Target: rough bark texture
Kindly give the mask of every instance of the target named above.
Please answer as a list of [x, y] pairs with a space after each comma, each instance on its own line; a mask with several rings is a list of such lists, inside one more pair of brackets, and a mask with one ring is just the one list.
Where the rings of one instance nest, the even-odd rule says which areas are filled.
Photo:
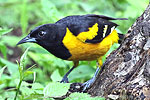
[[146, 100], [150, 100], [150, 4], [145, 11], [136, 21], [129, 30], [125, 38], [120, 47], [109, 56], [106, 61], [104, 67], [104, 69], [101, 74], [100, 72], [95, 82], [92, 86], [87, 92], [93, 96], [103, 96], [107, 98], [118, 99], [130, 100], [137, 99]]

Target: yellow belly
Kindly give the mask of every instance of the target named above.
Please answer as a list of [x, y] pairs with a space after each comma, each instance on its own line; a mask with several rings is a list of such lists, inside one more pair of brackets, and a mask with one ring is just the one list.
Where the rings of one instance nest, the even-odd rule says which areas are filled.
[[117, 43], [119, 39], [118, 35], [115, 29], [110, 35], [109, 35], [105, 38], [99, 43], [87, 43], [83, 42], [77, 38], [75, 38], [77, 37], [73, 35], [67, 27], [67, 31], [65, 36], [63, 40], [63, 43], [67, 48], [72, 55], [68, 60], [76, 61], [85, 60], [94, 60], [101, 57], [106, 54], [106, 53], [115, 42]]

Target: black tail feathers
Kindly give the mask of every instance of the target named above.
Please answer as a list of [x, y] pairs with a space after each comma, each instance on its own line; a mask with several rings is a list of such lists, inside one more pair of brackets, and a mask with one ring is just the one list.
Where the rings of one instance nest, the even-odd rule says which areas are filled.
[[125, 35], [123, 34], [118, 33], [119, 37], [119, 39], [118, 43], [121, 44], [121, 43], [124, 39]]

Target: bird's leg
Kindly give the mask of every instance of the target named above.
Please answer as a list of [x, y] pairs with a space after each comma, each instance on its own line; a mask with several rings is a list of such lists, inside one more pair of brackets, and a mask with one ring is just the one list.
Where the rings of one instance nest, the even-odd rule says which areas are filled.
[[69, 83], [68, 79], [67, 75], [68, 76], [75, 67], [74, 65], [64, 76], [62, 80], [59, 82], [64, 83]]
[[83, 88], [82, 92], [83, 90], [83, 92], [88, 88], [92, 85], [90, 84], [93, 84], [100, 69], [101, 68], [97, 67], [96, 72], [95, 72], [93, 77], [89, 80], [82, 84]]
[[[104, 68], [104, 64], [102, 64], [102, 60], [100, 59], [98, 59], [98, 66], [95, 73], [94, 74], [94, 75], [91, 79], [86, 82], [82, 84], [83, 88], [83, 90], [81, 91], [85, 92], [86, 90], [87, 89], [94, 83], [96, 78], [98, 74], [98, 71], [100, 74], [102, 72]], [[100, 68], [101, 65], [101, 70]], [[100, 71], [101, 72], [99, 72], [99, 71]]]
[[74, 61], [74, 66], [65, 74], [63, 78], [60, 82], [61, 83], [69, 83], [68, 78], [68, 76], [76, 66], [77, 66], [79, 62], [78, 61]]

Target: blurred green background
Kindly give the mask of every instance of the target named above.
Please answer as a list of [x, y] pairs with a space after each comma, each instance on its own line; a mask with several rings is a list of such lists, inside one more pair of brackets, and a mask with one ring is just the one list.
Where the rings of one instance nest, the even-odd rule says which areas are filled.
[[[91, 0], [0, 0], [0, 69], [4, 68], [4, 70], [0, 70], [0, 98], [9, 98], [10, 94], [13, 98], [15, 91], [12, 89], [16, 87], [17, 82], [15, 81], [19, 79], [19, 75], [18, 66], [15, 60], [19, 61], [21, 56], [27, 47], [31, 47], [28, 52], [27, 55], [24, 66], [25, 66], [24, 70], [25, 70], [35, 64], [37, 66], [31, 70], [37, 75], [32, 74], [25, 78], [25, 82], [32, 84], [33, 81], [39, 83], [43, 86], [46, 86], [47, 83], [51, 81], [60, 81], [65, 73], [71, 68], [73, 64], [69, 61], [65, 61], [55, 57], [39, 46], [35, 44], [29, 43], [24, 44], [16, 47], [17, 42], [29, 33], [31, 29], [32, 29], [39, 25], [49, 23], [53, 23], [62, 18], [69, 15], [97, 14], [104, 15], [121, 18], [128, 18], [128, 21], [114, 21], [119, 24], [118, 31], [125, 34], [130, 26], [133, 24], [137, 17], [141, 15], [147, 6], [150, 0]], [[69, 75], [69, 80], [72, 82], [84, 82], [92, 77], [95, 71], [96, 67], [96, 61], [88, 62], [82, 61], [78, 67]], [[22, 96], [26, 95], [22, 91]], [[118, 45], [115, 45], [114, 48], [118, 47]], [[5, 69], [4, 66], [8, 66]]]

